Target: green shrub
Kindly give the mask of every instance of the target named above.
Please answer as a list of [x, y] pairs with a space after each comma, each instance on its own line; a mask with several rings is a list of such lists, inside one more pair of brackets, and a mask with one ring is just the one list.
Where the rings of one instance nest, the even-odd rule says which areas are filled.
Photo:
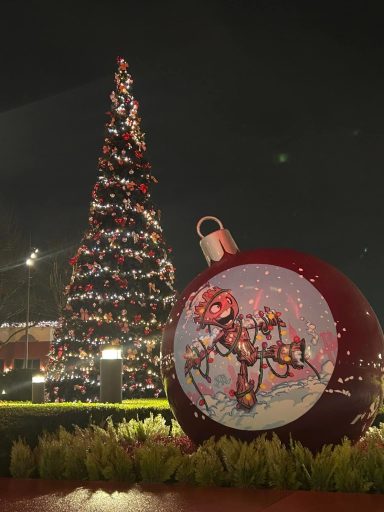
[[76, 426], [73, 434], [67, 431], [62, 427], [60, 427], [58, 435], [59, 441], [62, 445], [64, 449], [64, 465], [65, 469], [63, 478], [71, 480], [86, 480], [88, 475], [85, 463], [87, 453], [90, 443], [90, 436], [89, 429], [81, 429]]
[[372, 427], [368, 429], [362, 440], [359, 441], [358, 445], [368, 447], [368, 445], [372, 447], [372, 446], [376, 445], [376, 446], [384, 449], [384, 423], [380, 423], [378, 426]]
[[294, 442], [291, 440], [290, 444], [289, 453], [294, 465], [297, 484], [298, 488], [307, 490], [311, 489], [312, 483], [312, 475], [314, 459], [312, 452], [307, 448], [303, 446], [300, 442]]
[[144, 427], [143, 422], [135, 419], [132, 419], [127, 422], [124, 418], [121, 423], [117, 425], [117, 432], [120, 439], [132, 444], [136, 442], [143, 443], [146, 439], [146, 435]]
[[32, 476], [35, 472], [36, 466], [35, 458], [31, 449], [27, 443], [23, 439], [19, 439], [13, 442], [11, 453], [10, 469], [10, 473], [12, 477], [17, 478], [28, 478]]
[[62, 443], [57, 435], [48, 433], [44, 433], [39, 439], [38, 446], [36, 450], [37, 464], [38, 471], [40, 478], [47, 479], [63, 479], [65, 475], [65, 444]]
[[177, 447], [170, 445], [156, 444], [152, 442], [149, 442], [136, 450], [135, 457], [138, 473], [142, 482], [149, 483], [162, 483], [171, 480], [180, 464], [182, 459], [181, 452]]
[[290, 452], [282, 443], [275, 433], [273, 434], [272, 439], [265, 442], [265, 455], [268, 472], [268, 484], [273, 487], [280, 489], [297, 489], [299, 486], [295, 465]]
[[267, 467], [265, 461], [265, 436], [262, 436], [248, 444], [240, 441], [232, 437], [228, 438], [224, 437], [220, 439], [217, 445], [221, 454], [221, 458], [223, 462], [228, 475], [229, 484], [235, 487], [261, 487], [265, 485], [267, 476]]
[[92, 434], [90, 438], [88, 449], [85, 460], [85, 465], [89, 480], [117, 480], [131, 482], [135, 482], [135, 474], [132, 459], [119, 443], [117, 432], [111, 423], [109, 423], [106, 430], [96, 426], [92, 426]]
[[130, 443], [138, 442], [142, 443], [149, 439], [152, 439], [170, 436], [170, 426], [166, 424], [166, 422], [163, 416], [159, 414], [155, 416], [151, 413], [150, 413], [149, 417], [144, 419], [144, 421], [140, 421], [136, 419], [132, 419], [128, 422], [124, 420], [117, 426], [117, 430], [119, 438]]
[[372, 483], [374, 491], [382, 493], [384, 492], [384, 424], [380, 423], [377, 427], [370, 427], [362, 440], [356, 446], [363, 460], [365, 474], [368, 481]]
[[372, 482], [369, 482], [366, 477], [367, 476], [364, 470], [364, 460], [357, 448], [352, 446], [350, 441], [345, 438], [340, 445], [336, 445], [334, 449], [333, 456], [335, 457], [334, 476], [335, 487], [337, 491], [344, 492], [368, 492], [372, 486]]
[[227, 484], [228, 480], [228, 476], [225, 471], [225, 469], [219, 455], [219, 450], [215, 442], [213, 437], [201, 445], [193, 456], [193, 462], [195, 469], [195, 476], [194, 476], [196, 484], [200, 486], [219, 486]]
[[171, 433], [172, 437], [178, 437], [185, 436], [185, 434], [181, 428], [181, 427], [178, 422], [174, 419], [172, 419], [171, 422]]
[[371, 438], [367, 442], [364, 452], [361, 452], [361, 456], [363, 460], [363, 467], [365, 476], [367, 481], [372, 483], [373, 489], [377, 492], [384, 493], [384, 451], [382, 446], [378, 446]]
[[159, 414], [154, 416], [151, 412], [149, 416], [143, 420], [143, 426], [145, 435], [147, 439], [158, 437], [165, 437], [170, 435], [170, 426], [166, 424], [166, 422], [163, 416]]
[[178, 482], [191, 485], [196, 485], [195, 472], [195, 462], [196, 458], [195, 454], [189, 454], [183, 456], [175, 474], [175, 478]]
[[382, 406], [379, 410], [372, 424], [373, 427], [379, 427], [381, 423], [384, 423], [384, 407]]
[[324, 445], [321, 450], [321, 451], [316, 454], [313, 459], [311, 471], [311, 489], [318, 491], [331, 491], [335, 490], [334, 476], [336, 459], [335, 458], [332, 445]]
[[55, 433], [46, 432], [40, 436], [36, 449], [23, 438], [13, 442], [9, 470], [13, 477], [27, 478], [37, 473], [42, 478], [88, 480], [119, 480], [129, 482], [161, 483], [174, 481], [201, 486], [270, 487], [285, 489], [310, 489], [320, 491], [365, 492], [384, 492], [384, 426], [371, 428], [360, 442], [353, 446], [349, 440], [344, 439], [341, 444], [324, 446], [319, 453], [313, 454], [299, 442], [291, 441], [287, 447], [274, 434], [270, 441], [264, 435], [247, 444], [234, 438], [224, 437], [217, 441], [211, 438], [196, 449], [189, 439], [182, 435], [177, 422], [172, 423], [173, 433], [162, 417], [152, 415], [144, 421], [132, 419], [115, 426], [111, 418], [102, 427], [94, 425], [84, 428], [75, 427], [71, 432], [62, 427]]

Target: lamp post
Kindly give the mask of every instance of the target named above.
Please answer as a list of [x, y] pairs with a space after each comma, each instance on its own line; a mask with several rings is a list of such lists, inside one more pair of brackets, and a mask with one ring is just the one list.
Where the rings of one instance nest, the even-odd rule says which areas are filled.
[[25, 359], [24, 368], [28, 369], [29, 349], [29, 324], [30, 302], [30, 290], [31, 272], [31, 268], [34, 263], [34, 261], [37, 257], [38, 250], [39, 249], [35, 248], [26, 261], [27, 269], [27, 296], [26, 319], [26, 346]]
[[44, 403], [45, 401], [45, 378], [43, 374], [37, 374], [32, 376], [32, 403], [36, 404], [39, 403]]
[[100, 362], [100, 402], [105, 403], [122, 403], [122, 371], [123, 365], [121, 351], [121, 346], [107, 345], [102, 348], [102, 356]]

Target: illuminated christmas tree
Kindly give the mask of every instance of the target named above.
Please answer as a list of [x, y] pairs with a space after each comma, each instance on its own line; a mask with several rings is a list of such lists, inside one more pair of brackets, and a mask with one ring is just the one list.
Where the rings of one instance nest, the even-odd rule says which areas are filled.
[[160, 213], [151, 203], [150, 186], [158, 181], [151, 173], [151, 166], [144, 156], [146, 148], [138, 114], [138, 103], [132, 95], [132, 80], [126, 60], [118, 57], [118, 70], [115, 76], [116, 89], [110, 96], [112, 103], [99, 165], [99, 177], [93, 189], [88, 228], [75, 255], [70, 261], [73, 271], [70, 283], [66, 288], [66, 301], [61, 322], [52, 345], [48, 370], [48, 384], [51, 400], [99, 400], [99, 371], [100, 349], [107, 344], [121, 344], [123, 349], [123, 398], [157, 396], [161, 393], [159, 366], [159, 346], [162, 330], [174, 298], [174, 268], [168, 257], [170, 251], [165, 244], [160, 223]]

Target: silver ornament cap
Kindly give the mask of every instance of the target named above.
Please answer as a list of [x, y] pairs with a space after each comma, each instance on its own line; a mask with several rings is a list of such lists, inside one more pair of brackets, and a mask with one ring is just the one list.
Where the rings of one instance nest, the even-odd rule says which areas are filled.
[[[217, 218], [213, 216], [203, 216], [198, 222], [196, 228], [197, 232], [201, 239], [200, 244], [201, 248], [209, 266], [214, 262], [220, 261], [226, 253], [233, 255], [239, 252], [239, 249], [229, 231], [225, 229], [221, 221]], [[221, 228], [205, 236], [201, 232], [201, 225], [207, 220], [214, 220], [219, 226]]]

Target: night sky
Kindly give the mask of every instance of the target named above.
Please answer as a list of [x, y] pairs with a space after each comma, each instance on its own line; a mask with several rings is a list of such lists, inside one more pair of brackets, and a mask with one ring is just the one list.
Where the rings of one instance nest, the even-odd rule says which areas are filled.
[[383, 11], [374, 2], [242, 0], [200, 1], [24, 1], [1, 2], [0, 158], [0, 200], [16, 213], [22, 231], [44, 252], [49, 252], [51, 245], [78, 243], [87, 224], [90, 193], [97, 176], [97, 160], [100, 155], [117, 54], [127, 59], [135, 82], [133, 93], [140, 103], [140, 112], [154, 174], [160, 181], [151, 195], [162, 212], [162, 222], [177, 270], [177, 286], [180, 291], [205, 265], [194, 226], [201, 215], [217, 215], [231, 232], [241, 249], [264, 247], [288, 247], [309, 252], [333, 264], [353, 279], [370, 301], [383, 324], [384, 314], [383, 281], [384, 57]]

